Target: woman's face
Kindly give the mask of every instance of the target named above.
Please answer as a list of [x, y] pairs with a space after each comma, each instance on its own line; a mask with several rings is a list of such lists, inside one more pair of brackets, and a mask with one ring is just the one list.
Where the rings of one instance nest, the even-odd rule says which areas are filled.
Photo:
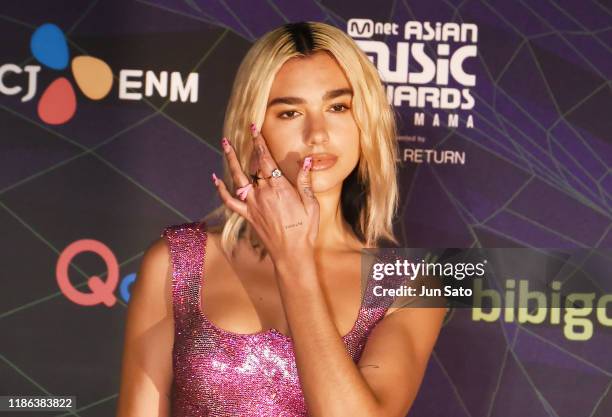
[[272, 155], [287, 178], [294, 184], [296, 177], [305, 157], [313, 156], [312, 176], [313, 192], [320, 193], [340, 186], [357, 164], [360, 156], [359, 133], [352, 111], [352, 89], [342, 70], [334, 58], [328, 52], [319, 52], [306, 57], [292, 58], [282, 65], [273, 82], [270, 92], [264, 122], [261, 130]]

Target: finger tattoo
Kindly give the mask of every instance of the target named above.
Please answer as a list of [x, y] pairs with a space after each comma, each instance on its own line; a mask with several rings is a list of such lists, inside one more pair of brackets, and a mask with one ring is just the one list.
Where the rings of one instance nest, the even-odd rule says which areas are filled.
[[303, 190], [304, 194], [310, 198], [313, 198], [314, 196], [311, 187], [304, 187]]

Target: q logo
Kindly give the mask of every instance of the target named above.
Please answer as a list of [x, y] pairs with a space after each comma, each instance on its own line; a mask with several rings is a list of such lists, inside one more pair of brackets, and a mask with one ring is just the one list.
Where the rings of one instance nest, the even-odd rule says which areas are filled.
[[[119, 282], [119, 266], [116, 258], [111, 250], [105, 245], [98, 241], [90, 239], [83, 239], [74, 242], [65, 248], [63, 252], [61, 253], [56, 266], [56, 278], [61, 291], [69, 299], [77, 304], [85, 306], [90, 306], [102, 303], [111, 308], [117, 300], [114, 294], [114, 292]], [[108, 273], [105, 281], [97, 276], [90, 277], [87, 282], [91, 292], [81, 292], [71, 284], [68, 275], [68, 269], [73, 258], [83, 252], [93, 252], [99, 255], [105, 261]], [[129, 299], [129, 295], [127, 286], [133, 282], [135, 278], [135, 274], [131, 274], [122, 282], [121, 289], [122, 298]]]
[[125, 276], [120, 285], [120, 295], [121, 297], [126, 303], [129, 302], [130, 296], [130, 288], [131, 284], [133, 284], [136, 279], [136, 273], [132, 273], [126, 276]]

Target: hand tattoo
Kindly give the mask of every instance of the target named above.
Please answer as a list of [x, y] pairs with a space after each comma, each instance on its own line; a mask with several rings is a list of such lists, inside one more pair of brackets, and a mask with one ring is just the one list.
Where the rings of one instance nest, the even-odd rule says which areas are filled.
[[301, 221], [297, 221], [299, 222], [283, 226], [285, 227], [285, 229], [295, 228], [293, 227], [295, 227], [303, 225]]

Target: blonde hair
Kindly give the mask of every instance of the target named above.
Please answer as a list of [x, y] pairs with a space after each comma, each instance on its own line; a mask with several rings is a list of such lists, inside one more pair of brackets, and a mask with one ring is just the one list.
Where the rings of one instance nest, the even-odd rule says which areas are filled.
[[[396, 122], [393, 111], [388, 102], [377, 70], [367, 57], [350, 37], [338, 28], [320, 22], [301, 22], [282, 26], [267, 33], [254, 43], [240, 64], [233, 86], [225, 117], [223, 135], [231, 140], [243, 170], [248, 174], [252, 145], [249, 126], [252, 121], [259, 127], [264, 121], [269, 93], [276, 74], [282, 65], [291, 58], [305, 56], [318, 51], [326, 51], [334, 57], [344, 72], [353, 90], [352, 109], [360, 134], [361, 155], [357, 167], [344, 181], [341, 198], [342, 213], [356, 235], [368, 247], [376, 247], [382, 238], [397, 243], [393, 230], [393, 220], [398, 206]], [[246, 220], [222, 205], [204, 218], [223, 217], [224, 221], [221, 227], [221, 240], [223, 249], [230, 257], [242, 231], [246, 232], [252, 246], [262, 248]], [[231, 193], [237, 188], [229, 174], [228, 163], [224, 162], [224, 181]]]

